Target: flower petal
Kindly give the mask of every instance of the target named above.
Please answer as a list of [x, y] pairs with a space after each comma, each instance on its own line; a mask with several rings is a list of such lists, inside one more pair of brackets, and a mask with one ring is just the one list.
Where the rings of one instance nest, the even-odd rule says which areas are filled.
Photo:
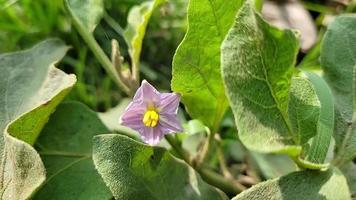
[[159, 107], [160, 109], [160, 113], [167, 114], [177, 114], [177, 112], [180, 100], [180, 95], [176, 93], [164, 93], [160, 94], [160, 103]]
[[144, 142], [148, 144], [153, 146], [154, 145], [158, 144], [163, 137], [164, 135], [162, 131], [162, 129], [157, 126], [158, 127], [151, 128], [153, 127], [144, 127], [142, 132], [141, 133], [141, 137]]
[[183, 132], [183, 128], [176, 114], [161, 114], [160, 117], [159, 123], [161, 127], [166, 130], [164, 133], [168, 132], [166, 131], [168, 130], [169, 132], [167, 133], [178, 132]]
[[138, 89], [135, 94], [134, 99], [133, 97], [133, 102], [143, 103], [147, 104], [148, 103], [152, 103], [155, 105], [157, 105], [159, 103], [160, 97], [159, 98], [160, 93], [150, 84], [145, 80], [143, 80], [140, 87]]
[[141, 130], [143, 125], [142, 118], [143, 120], [143, 115], [147, 107], [142, 104], [134, 102], [131, 102], [126, 109], [122, 115], [120, 120], [120, 124], [121, 124], [137, 131]]

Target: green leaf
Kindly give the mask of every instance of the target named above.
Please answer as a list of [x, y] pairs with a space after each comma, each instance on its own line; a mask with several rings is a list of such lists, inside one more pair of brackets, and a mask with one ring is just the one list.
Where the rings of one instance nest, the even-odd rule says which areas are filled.
[[153, 0], [145, 2], [138, 6], [134, 6], [130, 11], [128, 17], [128, 24], [125, 29], [124, 34], [126, 41], [128, 41], [129, 51], [133, 67], [134, 65], [137, 70], [138, 68], [139, 62], [142, 48], [142, 44], [148, 23], [155, 9], [167, 0]]
[[186, 34], [175, 54], [173, 61], [173, 72], [172, 87], [173, 91], [177, 92], [182, 94], [182, 101], [191, 117], [200, 120], [214, 132], [218, 131], [219, 124], [228, 106], [222, 81], [220, 70], [220, 46], [233, 22], [234, 17], [238, 9], [242, 6], [243, 0], [232, 0], [228, 1], [222, 0], [190, 0], [188, 11], [188, 29]]
[[86, 200], [93, 199], [109, 199], [113, 196], [105, 184], [96, 170], [92, 158], [92, 139], [95, 135], [109, 132], [106, 126], [102, 123], [97, 114], [81, 103], [72, 102], [70, 103], [64, 103], [59, 106], [44, 128], [36, 144], [39, 153], [43, 161], [47, 171], [47, 180], [43, 183], [38, 191], [32, 199], [59, 199], [57, 200], [68, 199]]
[[27, 199], [32, 193], [45, 179], [45, 170], [39, 155], [31, 145], [35, 142], [38, 135], [54, 109], [69, 91], [75, 82], [75, 76], [66, 74], [55, 68], [53, 64], [64, 56], [68, 48], [64, 43], [58, 40], [52, 39], [43, 42], [28, 50], [19, 52], [0, 55], [0, 91], [1, 95], [0, 102], [0, 129], [3, 135], [0, 139], [0, 154], [2, 162], [0, 168], [0, 189], [3, 199]]
[[293, 161], [287, 155], [273, 154], [263, 154], [250, 151], [252, 157], [256, 162], [258, 166], [259, 171], [261, 172], [264, 178], [269, 179], [270, 179], [282, 176], [294, 171], [298, 168], [297, 167]]
[[97, 25], [100, 21], [103, 16], [104, 12], [104, 7], [103, 0], [84, 0], [86, 1], [80, 0], [65, 0], [68, 8], [70, 8], [69, 10], [75, 22], [80, 24], [80, 26], [84, 27], [88, 32], [92, 33]]
[[253, 150], [263, 152], [282, 152], [295, 156], [299, 154], [301, 149], [298, 145], [299, 141], [298, 135], [294, 134], [293, 127], [288, 114], [288, 108], [293, 67], [298, 50], [299, 42], [295, 33], [290, 30], [280, 30], [271, 26], [262, 19], [260, 15], [255, 12], [251, 4], [247, 1], [238, 14], [235, 23], [229, 32], [222, 46], [222, 72], [228, 96], [235, 118], [236, 123], [239, 130], [239, 136], [244, 145]]
[[340, 169], [345, 176], [347, 180], [349, 187], [350, 192], [352, 197], [355, 198], [356, 198], [356, 164], [352, 162], [349, 162], [349, 163], [342, 165]]
[[166, 199], [192, 199], [196, 200], [200, 199], [204, 200], [217, 199], [227, 199], [220, 191], [205, 183], [195, 171], [185, 163], [175, 158], [169, 154], [167, 150], [159, 147], [153, 147], [140, 143], [125, 136], [114, 134], [109, 135], [103, 135], [94, 137], [93, 155], [95, 166], [114, 195], [115, 199], [142, 199], [149, 200], [153, 199], [157, 200]]
[[310, 200], [350, 200], [350, 195], [345, 177], [342, 174], [337, 168], [326, 171], [302, 171], [291, 173], [285, 176], [275, 179], [263, 182], [254, 186], [238, 195], [231, 200], [264, 200], [268, 199], [273, 200], [297, 200], [301, 199]]
[[[326, 83], [322, 78], [315, 74], [306, 72], [307, 77], [313, 85], [313, 87], [317, 95], [320, 102], [320, 113], [318, 117], [316, 135], [308, 141], [308, 147], [304, 153], [304, 159], [310, 162], [317, 163], [321, 164], [324, 163], [329, 149], [331, 139], [333, 134], [334, 126], [334, 103], [332, 94], [330, 89]], [[303, 111], [308, 112], [306, 107]]]
[[345, 15], [334, 18], [336, 19], [329, 25], [322, 44], [321, 51], [321, 64], [324, 71], [324, 77], [330, 86], [335, 99], [335, 107], [336, 111], [335, 118], [335, 127], [336, 153], [337, 158], [336, 162], [341, 163], [347, 162], [356, 156], [356, 146], [354, 145], [356, 142], [356, 15]]

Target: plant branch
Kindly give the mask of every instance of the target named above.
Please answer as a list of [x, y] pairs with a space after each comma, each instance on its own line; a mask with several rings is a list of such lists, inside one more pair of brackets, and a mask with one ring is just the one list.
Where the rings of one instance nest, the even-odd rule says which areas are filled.
[[91, 33], [83, 26], [72, 12], [66, 2], [65, 4], [67, 9], [71, 16], [74, 25], [81, 36], [93, 53], [99, 62], [112, 79], [114, 80], [118, 87], [124, 91], [127, 95], [132, 96], [133, 94], [129, 87], [126, 86], [122, 80], [121, 80], [116, 72], [116, 70], [109, 59], [99, 45]]
[[177, 140], [171, 135], [166, 135], [165, 137], [168, 142], [180, 157], [187, 163], [197, 171], [206, 182], [218, 188], [227, 193], [231, 194], [235, 194], [239, 193], [245, 189], [247, 188], [236, 181], [232, 179], [225, 178], [219, 174], [215, 172], [214, 171], [201, 166], [197, 166], [193, 164], [190, 156], [188, 152], [184, 149], [181, 146]]

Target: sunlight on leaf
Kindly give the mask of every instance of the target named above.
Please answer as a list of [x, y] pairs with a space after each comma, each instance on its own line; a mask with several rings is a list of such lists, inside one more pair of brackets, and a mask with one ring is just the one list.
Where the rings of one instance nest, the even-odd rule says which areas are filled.
[[145, 34], [148, 23], [153, 13], [157, 7], [167, 0], [153, 0], [151, 1], [143, 2], [141, 5], [133, 7], [130, 12], [128, 16], [128, 24], [124, 32], [125, 39], [128, 41], [129, 50], [130, 58], [131, 56], [132, 65], [138, 68], [141, 52], [143, 39]]
[[234, 16], [243, 3], [243, 0], [232, 0], [228, 1], [222, 0], [190, 0], [188, 11], [188, 29], [186, 34], [175, 54], [173, 62], [173, 70], [172, 87], [173, 91], [177, 92], [182, 94], [182, 101], [191, 117], [200, 120], [213, 131], [217, 131], [220, 122], [228, 106], [222, 81], [220, 70], [220, 46], [234, 20]]

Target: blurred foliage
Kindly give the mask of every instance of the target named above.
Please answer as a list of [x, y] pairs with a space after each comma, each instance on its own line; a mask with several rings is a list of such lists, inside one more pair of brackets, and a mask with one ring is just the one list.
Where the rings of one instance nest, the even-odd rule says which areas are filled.
[[[103, 111], [115, 106], [125, 95], [118, 90], [111, 80], [105, 73], [91, 52], [80, 37], [72, 25], [64, 7], [62, 0], [38, 0], [34, 1], [30, 0], [0, 0], [0, 53], [14, 51], [27, 48], [46, 38], [57, 37], [63, 40], [72, 47], [67, 56], [57, 66], [68, 73], [76, 73], [78, 80], [76, 86], [69, 96], [68, 99], [81, 101], [93, 109], [99, 111]], [[186, 27], [186, 20], [185, 13], [187, 0], [179, 0], [175, 1], [171, 1], [162, 6], [159, 11], [154, 13], [151, 20], [144, 40], [144, 44], [141, 59], [141, 67], [142, 77], [148, 79], [158, 87], [164, 90], [170, 90], [171, 68], [171, 64], [174, 52], [179, 43], [183, 38]], [[111, 48], [111, 39], [116, 39], [119, 41], [122, 55], [125, 57], [125, 61], [129, 62], [127, 47], [120, 33], [120, 29], [126, 26], [126, 18], [131, 7], [145, 1], [143, 0], [110, 0], [105, 2], [106, 13], [104, 17], [94, 33], [96, 39], [106, 53], [110, 56]]]

